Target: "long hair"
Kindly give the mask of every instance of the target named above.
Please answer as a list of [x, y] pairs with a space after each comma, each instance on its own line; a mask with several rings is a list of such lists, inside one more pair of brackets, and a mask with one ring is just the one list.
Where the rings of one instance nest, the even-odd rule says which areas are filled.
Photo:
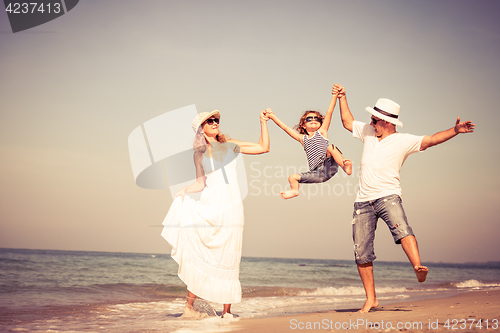
[[[202, 128], [203, 124], [198, 127], [198, 128], [197, 132], [196, 132], [193, 144], [193, 150], [198, 151], [196, 152], [204, 153], [206, 150], [209, 143], [205, 137], [204, 133]], [[221, 143], [226, 142], [227, 142], [227, 140], [226, 136], [220, 133], [216, 136], [216, 141]]]
[[308, 114], [310, 113], [314, 113], [319, 118], [319, 122], [322, 124], [324, 117], [320, 112], [312, 110], [306, 110], [300, 119], [299, 124], [295, 126], [293, 128], [301, 134], [308, 134], [306, 130], [303, 127], [306, 121], [305, 120]]

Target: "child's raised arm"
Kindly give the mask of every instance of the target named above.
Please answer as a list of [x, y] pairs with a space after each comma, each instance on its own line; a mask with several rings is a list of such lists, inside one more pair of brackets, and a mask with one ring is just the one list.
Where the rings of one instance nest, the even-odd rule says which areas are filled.
[[336, 86], [333, 86], [332, 91], [332, 98], [326, 114], [323, 120], [323, 122], [319, 130], [322, 135], [326, 138], [327, 138], [327, 133], [330, 125], [333, 112], [333, 111], [335, 107], [338, 95], [338, 90]]
[[283, 122], [271, 111], [267, 113], [267, 116], [272, 120], [281, 128], [294, 139], [298, 141], [302, 144], [302, 135], [297, 132], [291, 128], [289, 127]]

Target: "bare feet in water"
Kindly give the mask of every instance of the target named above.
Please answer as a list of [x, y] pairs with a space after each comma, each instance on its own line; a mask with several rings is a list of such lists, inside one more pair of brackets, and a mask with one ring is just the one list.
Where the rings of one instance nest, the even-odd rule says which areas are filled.
[[209, 316], [205, 313], [201, 313], [194, 308], [193, 306], [186, 304], [183, 314], [182, 313], [181, 318], [195, 318], [193, 319], [201, 318], [205, 318]]
[[359, 311], [358, 309], [358, 313], [365, 313], [369, 312], [372, 308], [374, 308], [378, 307], [379, 304], [377, 299], [373, 300], [367, 300], [364, 305]]
[[426, 276], [428, 273], [428, 268], [425, 266], [415, 266], [414, 269], [415, 272], [418, 280], [419, 282], [423, 282], [426, 280]]
[[181, 317], [186, 318], [191, 318], [195, 316], [196, 316], [196, 312], [192, 306], [188, 304], [187, 303], [184, 309], [183, 314], [182, 313]]
[[287, 190], [289, 191], [284, 191], [280, 192], [281, 195], [283, 199], [289, 199], [295, 197], [299, 195], [299, 191], [297, 190]]
[[233, 319], [234, 317], [232, 313], [228, 312], [224, 313], [222, 315], [223, 320], [224, 319]]

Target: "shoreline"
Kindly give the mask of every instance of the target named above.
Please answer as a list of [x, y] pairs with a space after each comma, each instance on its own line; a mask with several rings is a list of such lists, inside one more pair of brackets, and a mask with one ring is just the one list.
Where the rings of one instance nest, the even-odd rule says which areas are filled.
[[317, 312], [268, 318], [244, 318], [231, 324], [232, 331], [240, 333], [268, 332], [272, 333], [305, 331], [310, 332], [385, 332], [396, 331], [419, 332], [443, 332], [456, 331], [479, 332], [500, 332], [500, 290], [491, 290], [489, 291], [474, 291], [448, 297], [383, 304], [367, 313], [357, 313], [358, 308], [333, 310], [324, 312]]

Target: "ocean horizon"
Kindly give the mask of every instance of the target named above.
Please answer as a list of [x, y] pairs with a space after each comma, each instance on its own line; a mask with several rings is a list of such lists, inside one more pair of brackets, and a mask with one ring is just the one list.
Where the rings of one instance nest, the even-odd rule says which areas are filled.
[[[135, 254], [142, 255], [140, 254], [153, 255], [170, 255], [170, 253], [146, 252], [139, 252], [117, 251], [108, 251], [86, 250], [74, 250], [52, 249], [40, 249], [18, 248], [6, 248], [0, 247], [0, 251], [4, 250], [35, 251], [42, 251], [65, 252], [97, 253], [129, 254]], [[449, 264], [485, 264], [500, 265], [500, 261], [491, 260], [487, 261], [473, 261], [455, 262], [435, 261], [429, 260], [424, 263], [436, 264], [440, 264], [444, 263]], [[349, 261], [352, 259], [339, 259], [317, 258], [306, 258], [284, 257], [278, 257], [242, 256], [242, 258], [252, 258], [275, 259], [310, 260], [342, 260]], [[406, 260], [400, 261], [385, 261], [377, 259], [376, 261], [381, 262], [406, 263]], [[354, 262], [354, 259], [351, 260]]]

